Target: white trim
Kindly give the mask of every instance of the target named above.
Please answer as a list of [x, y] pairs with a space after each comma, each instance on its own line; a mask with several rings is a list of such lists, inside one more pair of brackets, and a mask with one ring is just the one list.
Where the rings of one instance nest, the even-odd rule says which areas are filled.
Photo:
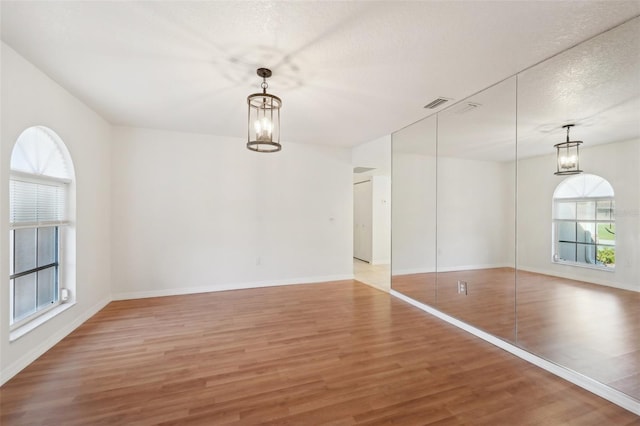
[[[601, 285], [613, 288], [637, 292], [640, 292], [640, 287], [637, 285], [622, 283], [615, 283], [607, 280], [591, 277], [586, 277], [562, 271], [563, 267], [568, 267], [573, 268], [575, 265], [552, 263], [554, 265], [561, 265], [557, 268], [552, 269], [554, 270], [548, 269], [531, 267], [518, 265], [518, 271], [522, 271], [557, 277], [572, 280], [584, 282], [592, 284]], [[613, 271], [602, 271], [600, 268], [595, 269], [604, 272], [602, 273], [615, 272]], [[584, 269], [581, 266], [580, 269]]]
[[10, 170], [10, 180], [17, 180], [36, 183], [45, 183], [49, 184], [52, 183], [65, 184], [69, 184], [73, 181], [68, 178], [62, 178], [45, 175], [37, 174], [14, 170]]
[[[2, 385], [33, 362], [69, 334], [99, 311], [111, 301], [111, 298], [107, 297], [94, 305], [58, 331], [50, 336], [37, 346], [23, 355], [6, 368], [0, 371], [0, 385]], [[65, 310], [74, 305], [72, 303], [60, 305], [65, 307]]]
[[[614, 283], [609, 280], [591, 277], [587, 278], [570, 272], [568, 273], [561, 270], [563, 269], [572, 271], [575, 265], [563, 263], [552, 262], [552, 265], [560, 265], [556, 268], [552, 269], [537, 268], [518, 265], [517, 270], [522, 271], [554, 276], [567, 279], [605, 286], [618, 289], [640, 292], [640, 287], [636, 285], [623, 283]], [[392, 278], [404, 275], [408, 275], [424, 273], [449, 272], [457, 271], [474, 270], [497, 268], [503, 268], [507, 267], [516, 269], [513, 264], [498, 264], [494, 265], [471, 265], [452, 268], [419, 268], [396, 270], [392, 270]], [[616, 272], [614, 271], [607, 271], [600, 268], [588, 268], [606, 273]], [[581, 265], [578, 269], [585, 269]]]
[[628, 395], [593, 379], [554, 363], [522, 349], [497, 337], [446, 314], [434, 308], [419, 302], [404, 295], [392, 289], [390, 294], [432, 315], [466, 331], [514, 355], [558, 376], [619, 406], [640, 416], [640, 402]]
[[441, 266], [433, 267], [415, 268], [396, 270], [392, 271], [393, 276], [416, 274], [421, 273], [450, 272], [474, 270], [501, 268], [505, 268], [506, 267], [515, 269], [515, 265], [507, 263], [499, 263], [495, 264], [464, 265], [460, 266], [445, 267]]
[[325, 276], [285, 279], [238, 283], [228, 283], [205, 286], [189, 287], [173, 288], [156, 290], [132, 292], [113, 293], [113, 300], [122, 300], [169, 296], [235, 290], [277, 286], [320, 283], [330, 281], [335, 281], [350, 280], [354, 279], [354, 274], [347, 274], [343, 275]]
[[[69, 308], [67, 307], [61, 307], [61, 302], [59, 299], [51, 303], [47, 306], [21, 319], [10, 324], [10, 342], [18, 338]], [[12, 301], [14, 297], [15, 285], [10, 285], [10, 295]], [[13, 313], [14, 307], [12, 303], [10, 305], [10, 318], [13, 318]], [[22, 331], [23, 329], [28, 331]]]
[[368, 282], [361, 280], [356, 277], [353, 279], [358, 282], [364, 284], [381, 291], [388, 293], [390, 292], [390, 289], [374, 283]]
[[[613, 273], [615, 272], [615, 267], [599, 266], [596, 264], [591, 264], [571, 261], [563, 260], [562, 259], [554, 260], [553, 259], [557, 254], [552, 255], [552, 263], [560, 265], [576, 267], [602, 271]], [[611, 247], [615, 248], [615, 246], [609, 246], [597, 244], [592, 244], [596, 246]], [[574, 243], [577, 244], [582, 244], [580, 243]]]
[[495, 264], [468, 265], [446, 267], [438, 266], [436, 272], [440, 273], [441, 272], [454, 272], [461, 271], [478, 270], [500, 268], [511, 268], [515, 270], [515, 265], [507, 263], [497, 263]]
[[36, 228], [55, 227], [59, 227], [69, 225], [70, 222], [67, 220], [63, 220], [61, 221], [54, 221], [32, 222], [18, 222], [9, 224], [9, 230], [23, 229]]
[[[436, 271], [435, 267], [423, 267], [421, 268], [412, 268], [396, 270], [392, 270], [392, 276], [410, 275], [414, 274], [427, 273], [435, 273]], [[393, 265], [392, 263], [392, 267], [393, 269]]]

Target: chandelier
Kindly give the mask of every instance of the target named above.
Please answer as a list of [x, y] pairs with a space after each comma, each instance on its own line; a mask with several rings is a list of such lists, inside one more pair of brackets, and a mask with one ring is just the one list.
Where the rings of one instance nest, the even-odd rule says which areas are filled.
[[566, 142], [556, 144], [554, 146], [557, 150], [557, 171], [553, 174], [558, 175], [569, 175], [582, 173], [579, 167], [579, 147], [582, 143], [582, 141], [571, 141], [569, 136], [570, 128], [574, 126], [574, 124], [568, 124], [561, 127], [568, 129], [567, 130]]
[[262, 93], [256, 93], [252, 94], [247, 97], [248, 109], [248, 136], [247, 149], [258, 152], [276, 152], [281, 150], [280, 137], [280, 111], [282, 104], [281, 98], [267, 93], [268, 85], [266, 81], [272, 74], [271, 70], [264, 68], [258, 68], [257, 73], [264, 81], [261, 83]]

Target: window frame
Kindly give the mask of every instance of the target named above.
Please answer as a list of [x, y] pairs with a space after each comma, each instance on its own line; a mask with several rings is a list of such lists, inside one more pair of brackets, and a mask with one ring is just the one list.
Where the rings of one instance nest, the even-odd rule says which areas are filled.
[[[68, 220], [55, 220], [51, 221], [10, 223], [9, 230], [10, 234], [9, 238], [10, 244], [9, 305], [9, 328], [10, 332], [18, 329], [30, 323], [39, 317], [49, 312], [62, 304], [61, 295], [62, 288], [61, 283], [61, 269], [64, 262], [61, 245], [64, 240], [64, 227], [68, 224]], [[37, 290], [36, 294], [36, 311], [18, 320], [14, 319], [15, 307], [15, 287], [14, 278], [35, 273], [37, 278], [37, 271], [46, 269], [51, 266], [41, 268], [37, 267], [17, 274], [14, 273], [15, 257], [15, 251], [14, 231], [20, 229], [38, 229], [52, 227], [56, 228], [55, 237], [55, 273], [54, 277], [55, 283], [55, 301], [41, 308], [37, 307]], [[10, 170], [9, 185], [13, 181], [19, 181], [50, 186], [61, 187], [68, 198], [69, 186], [72, 181], [68, 179], [32, 174], [20, 171]], [[36, 240], [35, 249], [37, 253], [38, 244]]]
[[[33, 295], [31, 287], [27, 287], [27, 293], [18, 296], [28, 296], [23, 307], [15, 304], [14, 280], [10, 278], [9, 286], [4, 289], [9, 297], [9, 308], [4, 315], [8, 315], [9, 341], [13, 342], [75, 305], [77, 301], [76, 296], [76, 178], [72, 156], [66, 144], [54, 130], [42, 125], [36, 125], [25, 128], [20, 134], [12, 148], [8, 180], [10, 197], [9, 208], [9, 237], [11, 262], [13, 262], [14, 251], [13, 230], [21, 228], [32, 228], [57, 227], [57, 235], [55, 246], [57, 257], [57, 266], [54, 271], [54, 277], [50, 273], [40, 274], [40, 280], [46, 280], [47, 287], [41, 287], [40, 300], [46, 300], [38, 311], [38, 288]], [[17, 321], [13, 321], [14, 307], [25, 308], [21, 313], [31, 312], [31, 300], [35, 301], [36, 311]], [[41, 251], [40, 256], [51, 250], [48, 245], [52, 243], [50, 235], [42, 243], [47, 244], [46, 251]], [[24, 240], [28, 245], [23, 246], [30, 254], [32, 249], [30, 240]], [[12, 263], [7, 277], [14, 275], [14, 264]], [[34, 277], [29, 277], [27, 286], [34, 285]], [[25, 267], [35, 266], [30, 259]], [[50, 279], [57, 280], [53, 289]], [[40, 242], [35, 240], [36, 248]], [[49, 303], [55, 298], [55, 303]], [[46, 188], [52, 186], [58, 188]]]
[[[10, 331], [17, 329], [55, 308], [61, 304], [60, 269], [60, 231], [61, 226], [57, 224], [49, 224], [51, 225], [31, 226], [13, 226], [10, 230], [10, 271], [14, 273], [10, 274], [9, 278], [10, 298], [9, 306], [10, 320]], [[36, 229], [36, 244], [34, 248], [36, 252], [36, 267], [17, 273], [15, 273], [15, 231], [22, 229]], [[17, 320], [15, 318], [15, 279], [35, 273], [36, 278], [35, 311], [28, 315]], [[39, 230], [44, 228], [54, 228], [54, 262], [41, 266], [37, 266], [38, 238], [38, 234]], [[52, 268], [54, 269], [54, 300], [45, 306], [39, 307], [37, 302], [38, 286], [38, 272]]]
[[[559, 198], [553, 198], [552, 224], [553, 232], [552, 263], [554, 263], [606, 271], [615, 272], [615, 262], [612, 267], [605, 264], [599, 264], [597, 260], [598, 252], [598, 247], [613, 247], [615, 252], [616, 247], [615, 240], [613, 245], [607, 244], [600, 244], [598, 240], [598, 225], [603, 223], [610, 224], [615, 224], [615, 196], [610, 196]], [[577, 246], [581, 244], [593, 247], [595, 251], [594, 258], [594, 263], [588, 263], [563, 259], [559, 258], [560, 247], [560, 243], [565, 243], [574, 244], [577, 251]], [[593, 243], [582, 242], [578, 241], [577, 232], [577, 228], [580, 223], [594, 224], [595, 234]], [[575, 224], [576, 228], [576, 234], [575, 241], [566, 241], [560, 240], [559, 224], [568, 223]], [[576, 210], [575, 218], [571, 219], [562, 219], [558, 218], [558, 203], [574, 203]], [[585, 203], [588, 202], [594, 202], [594, 219], [579, 219], [577, 212], [579, 203]], [[603, 201], [611, 202], [610, 215], [609, 220], [598, 219], [598, 203]], [[602, 178], [601, 179], [606, 182], [606, 179]]]

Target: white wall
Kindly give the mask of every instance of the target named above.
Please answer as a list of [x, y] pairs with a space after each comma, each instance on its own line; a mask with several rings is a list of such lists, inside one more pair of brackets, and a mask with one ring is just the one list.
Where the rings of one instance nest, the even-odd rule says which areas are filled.
[[615, 271], [605, 271], [552, 263], [552, 200], [554, 191], [563, 178], [553, 175], [556, 168], [556, 156], [552, 155], [530, 158], [518, 162], [518, 267], [525, 270], [607, 285], [631, 290], [640, 291], [640, 283], [637, 279], [640, 275], [640, 169], [637, 164], [640, 159], [640, 141], [636, 140], [581, 149], [580, 166], [586, 172], [602, 176], [610, 182], [615, 192], [616, 212], [616, 262]]
[[354, 174], [354, 194], [357, 183], [367, 182], [371, 182], [371, 254], [370, 263], [373, 265], [390, 264], [391, 260], [391, 180], [390, 176], [363, 176], [360, 174]]
[[436, 188], [436, 159], [432, 156], [409, 153], [395, 153], [393, 161], [393, 275], [436, 271], [444, 271], [509, 266], [513, 266], [515, 249], [514, 174], [513, 164], [442, 157], [438, 158]]
[[514, 209], [505, 209], [513, 199], [513, 193], [509, 193], [509, 187], [505, 182], [514, 178], [513, 171], [500, 162], [483, 161], [443, 157], [438, 157], [437, 209], [437, 263], [438, 271], [442, 271], [512, 266], [515, 243], [513, 239]]
[[[57, 316], [10, 343], [8, 317], [9, 306], [8, 291], [0, 291], [0, 381], [5, 382], [108, 303], [114, 294], [119, 298], [137, 297], [352, 278], [352, 175], [351, 152], [347, 149], [306, 145], [286, 144], [282, 152], [274, 155], [253, 153], [246, 149], [244, 140], [210, 136], [114, 127], [3, 43], [2, 49], [0, 178], [7, 183], [0, 186], [1, 211], [0, 218], [1, 233], [8, 236], [8, 181], [11, 150], [20, 133], [29, 126], [42, 125], [55, 131], [65, 143], [73, 160], [76, 178], [76, 302]], [[8, 288], [8, 244], [0, 244], [2, 288]]]
[[119, 127], [114, 128], [113, 160], [113, 279], [114, 299], [218, 290], [247, 287], [352, 278], [352, 171], [350, 149], [286, 143], [278, 154], [262, 154], [248, 151], [242, 139]]
[[371, 172], [375, 175], [383, 175], [390, 176], [391, 172], [391, 135], [387, 135], [369, 142], [358, 145], [352, 149], [352, 159], [353, 167], [366, 167], [376, 169]]
[[389, 264], [391, 260], [391, 180], [389, 176], [372, 176], [372, 231], [372, 264]]
[[394, 152], [393, 156], [392, 227], [392, 275], [401, 275], [405, 274], [435, 271], [436, 259], [436, 210], [435, 206], [436, 194], [436, 158], [432, 156], [410, 153]]
[[9, 343], [9, 325], [8, 321], [9, 297], [8, 269], [9, 247], [8, 240], [0, 244], [0, 277], [1, 281], [0, 302], [0, 383], [5, 382], [110, 301], [110, 216], [111, 128], [108, 123], [2, 42], [1, 51], [1, 121], [0, 178], [3, 183], [0, 187], [0, 235], [8, 236], [8, 186], [10, 157], [14, 144], [22, 130], [35, 125], [41, 125], [51, 128], [62, 138], [72, 157], [76, 175], [76, 293], [77, 303], [62, 313], [16, 340]]
[[352, 149], [352, 161], [353, 167], [366, 167], [375, 169], [368, 172], [355, 174], [353, 178], [354, 183], [368, 180], [372, 181], [372, 264], [389, 264], [391, 260], [391, 134], [357, 146]]

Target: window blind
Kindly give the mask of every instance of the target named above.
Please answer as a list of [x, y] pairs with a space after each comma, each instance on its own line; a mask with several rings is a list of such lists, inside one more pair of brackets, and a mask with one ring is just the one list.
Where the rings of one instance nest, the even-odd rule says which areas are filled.
[[64, 224], [68, 218], [65, 217], [66, 195], [66, 191], [65, 184], [54, 182], [39, 182], [14, 179], [10, 179], [10, 224], [12, 228], [30, 226]]

